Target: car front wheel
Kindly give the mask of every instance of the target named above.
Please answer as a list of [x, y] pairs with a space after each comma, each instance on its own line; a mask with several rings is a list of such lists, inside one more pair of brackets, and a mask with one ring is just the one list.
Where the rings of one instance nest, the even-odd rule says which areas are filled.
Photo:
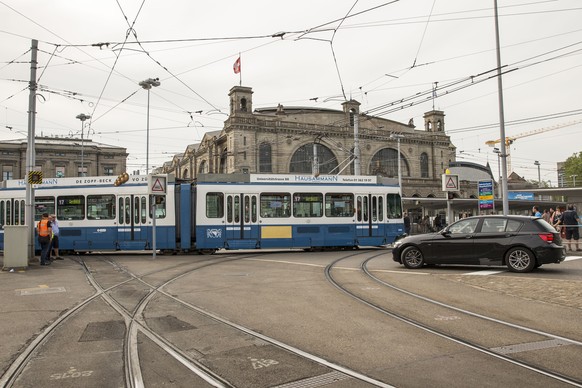
[[523, 273], [532, 271], [536, 265], [536, 261], [534, 255], [529, 249], [521, 247], [516, 247], [509, 250], [506, 255], [506, 264], [509, 270], [513, 272]]
[[401, 258], [402, 262], [405, 267], [410, 269], [414, 269], [421, 268], [424, 264], [424, 260], [422, 252], [418, 248], [413, 246], [409, 246], [402, 251]]

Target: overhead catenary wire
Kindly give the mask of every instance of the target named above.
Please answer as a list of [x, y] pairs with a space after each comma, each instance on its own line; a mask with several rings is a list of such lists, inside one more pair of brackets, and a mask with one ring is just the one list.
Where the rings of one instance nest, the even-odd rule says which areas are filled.
[[[347, 22], [345, 23], [343, 23], [340, 28], [341, 29], [349, 28], [351, 26], [347, 26]], [[190, 109], [186, 108], [182, 110], [187, 112], [187, 109], [190, 110], [195, 110], [191, 108]], [[125, 55], [127, 55], [127, 51], [123, 51], [125, 52]], [[124, 97], [124, 100], [122, 101], [127, 101]], [[101, 108], [103, 108], [103, 104], [102, 103]], [[121, 105], [122, 104], [117, 104], [117, 106]], [[340, 64], [341, 62], [341, 56], [340, 59]], [[536, 3], [540, 3], [542, 2], [538, 2]], [[54, 65], [54, 61], [53, 59], [53, 63]], [[256, 102], [255, 105], [256, 106], [257, 106]], [[450, 126], [447, 128], [451, 128]], [[103, 103], [103, 101], [100, 102]], [[162, 60], [161, 62], [163, 62]], [[432, 21], [431, 22], [432, 24]]]

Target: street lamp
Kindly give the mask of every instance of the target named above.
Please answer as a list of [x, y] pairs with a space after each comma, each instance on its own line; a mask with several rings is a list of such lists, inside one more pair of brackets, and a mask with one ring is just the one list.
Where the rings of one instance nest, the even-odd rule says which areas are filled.
[[540, 162], [536, 160], [535, 162], [534, 160], [534, 165], [536, 165], [538, 169], [538, 187], [542, 187], [541, 179], [540, 166], [541, 166]]
[[83, 113], [78, 115], [75, 117], [81, 121], [81, 176], [85, 176], [84, 163], [84, 121], [91, 118], [91, 116]]
[[404, 136], [403, 135], [395, 134], [391, 134], [390, 137], [392, 139], [397, 139], [397, 150], [398, 156], [397, 154], [398, 168], [398, 181], [400, 193], [400, 196], [402, 196], [402, 181], [401, 164], [400, 143], [400, 139], [404, 138]]
[[139, 81], [139, 86], [148, 91], [147, 108], [147, 116], [146, 151], [146, 175], [149, 174], [149, 121], [150, 99], [150, 91], [152, 87], [156, 87], [161, 85], [159, 78], [149, 78], [145, 80], [140, 82]]

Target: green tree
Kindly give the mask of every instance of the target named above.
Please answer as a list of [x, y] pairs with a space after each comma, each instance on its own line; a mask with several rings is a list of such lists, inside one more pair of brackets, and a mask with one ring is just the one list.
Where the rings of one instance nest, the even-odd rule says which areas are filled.
[[566, 160], [564, 167], [564, 186], [569, 187], [573, 185], [575, 180], [577, 186], [582, 186], [582, 152], [577, 153], [579, 154], [574, 154]]

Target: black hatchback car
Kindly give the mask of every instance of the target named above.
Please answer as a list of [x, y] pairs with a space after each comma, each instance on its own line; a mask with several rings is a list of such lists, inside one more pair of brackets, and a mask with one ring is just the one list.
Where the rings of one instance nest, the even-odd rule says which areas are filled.
[[420, 268], [426, 264], [501, 265], [506, 265], [511, 272], [528, 272], [544, 264], [551, 263], [561, 263], [565, 258], [565, 252], [560, 235], [554, 228], [541, 218], [525, 216], [510, 216], [492, 215], [490, 216], [479, 216], [462, 219], [436, 233], [408, 236], [396, 241], [392, 252], [394, 261], [398, 262], [411, 269]]

